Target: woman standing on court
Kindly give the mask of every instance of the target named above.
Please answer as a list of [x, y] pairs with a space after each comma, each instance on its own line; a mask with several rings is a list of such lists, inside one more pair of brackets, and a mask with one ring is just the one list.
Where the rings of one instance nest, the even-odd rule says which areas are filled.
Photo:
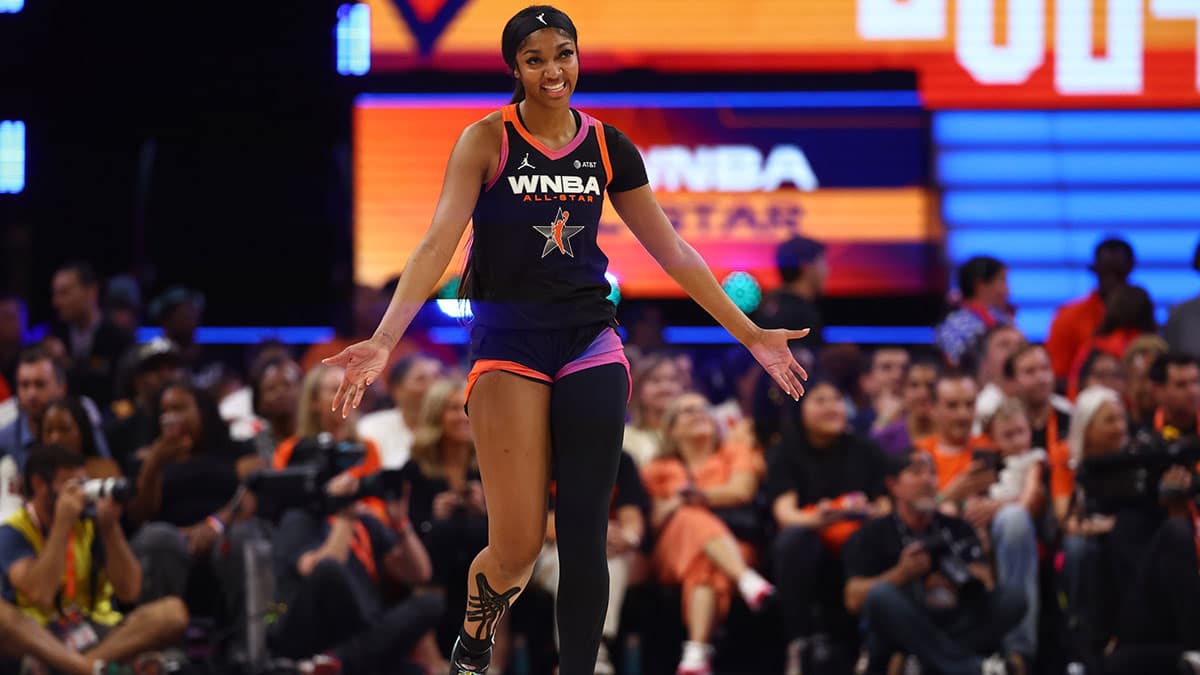
[[347, 370], [334, 404], [347, 414], [385, 367], [390, 352], [447, 267], [469, 221], [473, 221], [473, 240], [461, 286], [474, 311], [467, 397], [489, 517], [489, 544], [474, 561], [469, 574], [467, 615], [451, 657], [451, 675], [487, 672], [497, 622], [525, 587], [543, 543], [551, 468], [558, 486], [556, 512], [561, 571], [558, 611], [561, 675], [592, 674], [607, 603], [606, 537], [609, 500], [618, 467], [629, 388], [628, 364], [615, 328], [615, 306], [608, 300], [607, 259], [596, 243], [605, 190], [628, 228], [677, 283], [753, 354], [789, 396], [799, 400], [806, 375], [788, 349], [787, 340], [802, 338], [808, 330], [761, 330], [726, 297], [702, 258], [680, 238], [653, 197], [638, 150], [623, 133], [569, 106], [579, 75], [576, 28], [566, 14], [544, 4], [519, 11], [504, 27], [501, 52], [517, 84], [512, 103], [467, 127], [453, 149], [431, 226], [409, 260], [389, 307], [373, 337], [325, 361]]

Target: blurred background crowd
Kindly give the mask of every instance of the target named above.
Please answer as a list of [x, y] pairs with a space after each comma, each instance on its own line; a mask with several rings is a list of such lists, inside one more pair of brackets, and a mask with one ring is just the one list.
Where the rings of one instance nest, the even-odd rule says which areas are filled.
[[[741, 347], [665, 348], [654, 325], [624, 324], [634, 383], [609, 534], [611, 597], [599, 672], [670, 672], [685, 641], [708, 645], [719, 672], [911, 672], [1137, 672], [1191, 662], [1200, 604], [1192, 469], [1200, 457], [1199, 299], [1179, 305], [1160, 328], [1147, 290], [1129, 283], [1137, 253], [1121, 238], [1104, 239], [1094, 250], [1095, 291], [1058, 308], [1045, 342], [1030, 341], [1013, 322], [1004, 260], [972, 257], [955, 271], [961, 301], [946, 310], [930, 346], [825, 344], [820, 298], [828, 267], [822, 243], [797, 236], [776, 249], [781, 284], [753, 315], [763, 326], [812, 326], [813, 333], [793, 347], [811, 375], [798, 405], [782, 394]], [[171, 286], [142, 307], [137, 286], [127, 277], [101, 279], [88, 261], [59, 266], [48, 289], [54, 311], [41, 336], [26, 321], [26, 298], [9, 293], [0, 302], [0, 440], [4, 527], [0, 531], [6, 602], [35, 620], [14, 620], [14, 633], [46, 626], [72, 649], [72, 620], [99, 629], [75, 651], [99, 662], [184, 663], [221, 667], [282, 659], [350, 672], [438, 672], [463, 616], [465, 572], [487, 537], [487, 513], [464, 406], [463, 349], [432, 345], [419, 328], [403, 339], [387, 372], [348, 419], [330, 409], [342, 372], [319, 362], [358, 335], [306, 346], [272, 341], [218, 350], [195, 340], [206, 305], [200, 292]], [[550, 672], [555, 656], [552, 620], [558, 568], [552, 517], [532, 588], [502, 626], [496, 671]], [[749, 565], [775, 585], [771, 595], [743, 592], [737, 582]], [[305, 468], [323, 489], [308, 492], [285, 477]], [[163, 329], [143, 344], [134, 339], [145, 320]]]

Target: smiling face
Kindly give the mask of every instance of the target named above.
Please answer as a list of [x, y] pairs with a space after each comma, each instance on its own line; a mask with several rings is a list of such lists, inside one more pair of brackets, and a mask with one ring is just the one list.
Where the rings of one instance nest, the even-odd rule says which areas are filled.
[[578, 80], [579, 69], [575, 42], [563, 31], [557, 28], [545, 28], [531, 33], [517, 50], [517, 69], [513, 74], [522, 82], [526, 99], [548, 107], [564, 107], [569, 105], [569, 98]]

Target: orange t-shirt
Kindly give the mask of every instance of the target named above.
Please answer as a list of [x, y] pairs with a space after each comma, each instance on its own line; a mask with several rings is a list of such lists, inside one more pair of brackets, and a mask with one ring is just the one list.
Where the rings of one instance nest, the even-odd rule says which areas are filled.
[[1096, 290], [1086, 297], [1066, 304], [1059, 308], [1053, 320], [1045, 345], [1055, 376], [1059, 378], [1068, 378], [1074, 360], [1079, 350], [1095, 333], [1103, 319], [1106, 306]]
[[695, 487], [703, 489], [716, 487], [727, 484], [736, 472], [755, 472], [755, 466], [753, 454], [749, 448], [742, 444], [727, 443], [703, 461], [697, 468], [689, 481], [688, 469], [681, 459], [673, 457], [652, 460], [642, 470], [642, 479], [648, 494], [655, 498], [667, 498], [673, 496], [691, 482]]
[[986, 449], [990, 447], [990, 440], [985, 436], [977, 436], [970, 439], [966, 447], [960, 452], [954, 454], [939, 452], [938, 447], [938, 435], [930, 435], [915, 442], [913, 446], [928, 453], [933, 459], [938, 478], [938, 489], [943, 490], [956, 477], [967, 470], [972, 461], [972, 452], [977, 449]]

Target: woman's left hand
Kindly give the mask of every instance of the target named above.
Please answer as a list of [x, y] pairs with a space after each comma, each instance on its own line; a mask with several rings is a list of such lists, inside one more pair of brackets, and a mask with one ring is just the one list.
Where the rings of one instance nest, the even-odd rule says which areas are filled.
[[807, 336], [811, 330], [806, 328], [799, 330], [773, 329], [769, 330], [760, 330], [756, 338], [745, 345], [760, 364], [782, 389], [788, 395], [797, 401], [804, 392], [804, 387], [801, 380], [807, 380], [808, 374], [796, 360], [788, 345], [789, 341]]

